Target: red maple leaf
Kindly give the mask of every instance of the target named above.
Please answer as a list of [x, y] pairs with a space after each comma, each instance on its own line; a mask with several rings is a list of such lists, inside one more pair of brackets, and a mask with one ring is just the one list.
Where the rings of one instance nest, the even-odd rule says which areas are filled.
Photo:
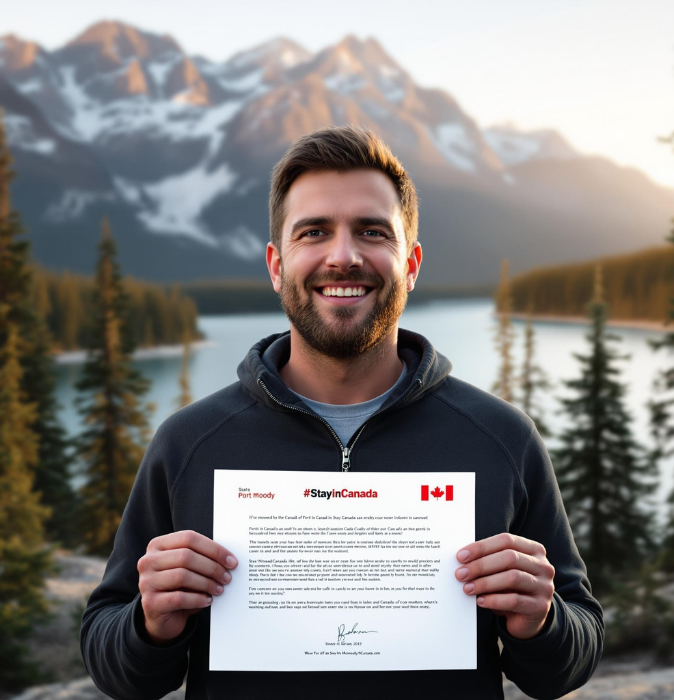
[[430, 495], [436, 498], [436, 500], [440, 498], [445, 492], [439, 488], [437, 485], [433, 491], [431, 491]]

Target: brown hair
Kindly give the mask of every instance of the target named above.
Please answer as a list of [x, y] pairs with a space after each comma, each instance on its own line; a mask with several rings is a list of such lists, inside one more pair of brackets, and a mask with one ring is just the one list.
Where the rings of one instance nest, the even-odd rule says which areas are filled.
[[292, 184], [302, 174], [312, 171], [335, 171], [342, 172], [365, 168], [378, 169], [388, 176], [394, 184], [401, 203], [402, 216], [409, 254], [417, 240], [418, 232], [418, 199], [413, 182], [398, 159], [393, 154], [387, 144], [370, 130], [346, 125], [339, 127], [334, 126], [326, 127], [303, 136], [292, 144], [272, 171], [269, 205], [270, 238], [280, 252], [283, 222], [285, 218], [285, 199]]

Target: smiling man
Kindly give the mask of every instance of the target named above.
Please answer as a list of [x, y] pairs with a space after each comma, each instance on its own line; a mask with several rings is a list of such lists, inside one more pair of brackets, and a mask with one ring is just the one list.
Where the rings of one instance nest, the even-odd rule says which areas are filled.
[[[509, 404], [450, 375], [452, 364], [422, 336], [398, 328], [398, 322], [419, 273], [423, 253], [417, 239], [417, 197], [410, 177], [385, 144], [372, 133], [349, 127], [331, 127], [305, 136], [292, 145], [273, 171], [270, 199], [270, 233], [266, 265], [292, 327], [256, 343], [238, 368], [239, 381], [176, 413], [160, 426], [143, 460], [101, 585], [92, 594], [83, 618], [81, 645], [87, 668], [99, 687], [115, 698], [159, 698], [181, 685], [187, 670], [187, 698], [341, 698], [347, 692], [354, 697], [410, 698], [421, 692], [455, 698], [503, 698], [502, 671], [533, 698], [558, 698], [585, 683], [593, 672], [602, 652], [603, 618], [572, 537], [547, 452], [530, 418]], [[236, 575], [236, 554], [212, 541], [213, 470], [222, 468], [322, 471], [465, 471], [476, 473], [476, 540], [457, 552], [456, 578], [477, 604], [477, 671], [340, 672], [306, 673], [232, 673], [208, 671], [209, 604]]]
[[288, 362], [280, 368], [280, 376], [295, 392], [328, 404], [354, 404], [378, 396], [391, 388], [401, 373], [403, 364], [397, 353], [398, 320], [405, 307], [408, 291], [412, 291], [421, 261], [421, 247], [415, 240], [406, 236], [398, 194], [392, 180], [380, 170], [359, 168], [342, 172], [330, 171], [304, 173], [292, 183], [283, 206], [284, 222], [267, 248], [267, 263], [275, 290], [280, 293], [282, 305], [291, 323], [291, 350]]

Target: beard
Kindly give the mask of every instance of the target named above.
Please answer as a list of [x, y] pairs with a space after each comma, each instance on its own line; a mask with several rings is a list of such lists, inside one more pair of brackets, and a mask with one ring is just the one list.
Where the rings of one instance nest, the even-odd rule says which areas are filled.
[[[337, 359], [347, 359], [354, 358], [377, 347], [392, 330], [403, 312], [407, 301], [407, 291], [404, 279], [394, 278], [384, 299], [380, 301], [379, 296], [385, 285], [383, 278], [373, 273], [358, 272], [347, 275], [311, 275], [303, 284], [307, 297], [306, 301], [302, 301], [299, 286], [286, 276], [281, 265], [281, 304], [287, 316], [305, 342], [319, 353]], [[349, 282], [373, 287], [369, 294], [375, 294], [375, 301], [372, 308], [361, 322], [352, 321], [360, 311], [356, 306], [343, 306], [328, 310], [334, 322], [326, 322], [318, 311], [313, 294], [315, 287], [328, 285], [332, 282]]]

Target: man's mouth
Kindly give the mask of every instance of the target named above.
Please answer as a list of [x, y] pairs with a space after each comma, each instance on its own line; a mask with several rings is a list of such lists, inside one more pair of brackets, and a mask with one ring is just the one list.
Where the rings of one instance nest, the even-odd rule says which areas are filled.
[[362, 297], [372, 290], [372, 288], [362, 285], [354, 285], [352, 286], [329, 286], [317, 287], [316, 290], [325, 297]]

